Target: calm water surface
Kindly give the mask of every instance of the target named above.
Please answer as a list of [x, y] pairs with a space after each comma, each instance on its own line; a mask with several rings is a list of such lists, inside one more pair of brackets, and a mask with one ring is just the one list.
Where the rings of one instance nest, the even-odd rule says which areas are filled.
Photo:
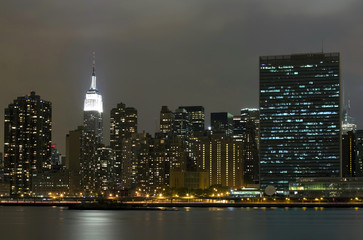
[[69, 210], [59, 207], [0, 207], [0, 239], [25, 239], [29, 240], [50, 239], [90, 240], [97, 239], [181, 239], [185, 240], [192, 239], [277, 239], [281, 240], [288, 239], [296, 240], [301, 239], [360, 239], [363, 233], [363, 209], [307, 209], [297, 208], [259, 209], [237, 208], [211, 208], [207, 209], [197, 208], [182, 208], [178, 211], [91, 211]]

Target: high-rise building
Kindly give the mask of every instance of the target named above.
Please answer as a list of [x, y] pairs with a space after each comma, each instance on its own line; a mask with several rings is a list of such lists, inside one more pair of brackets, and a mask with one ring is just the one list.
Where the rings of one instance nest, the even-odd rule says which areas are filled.
[[199, 144], [198, 151], [198, 156], [197, 160], [199, 169], [197, 170], [204, 172], [204, 171], [208, 172], [210, 185], [219, 185], [231, 187], [238, 188], [242, 187], [243, 183], [243, 174], [242, 167], [243, 169], [242, 161], [243, 163], [242, 154], [242, 143], [240, 142], [233, 141], [233, 139], [228, 137], [224, 134], [214, 135], [210, 137], [206, 137], [202, 138]]
[[356, 147], [355, 145], [356, 155], [355, 157], [356, 161], [356, 173], [357, 177], [362, 177], [363, 175], [363, 130], [357, 130], [355, 133], [355, 137]]
[[62, 164], [61, 159], [61, 155], [56, 147], [55, 143], [54, 145], [53, 143], [51, 146], [51, 166], [53, 170], [59, 170], [63, 168], [64, 166]]
[[245, 109], [241, 109], [241, 121], [246, 127], [247, 122], [252, 122], [254, 126], [254, 129], [255, 141], [257, 145], [258, 150], [259, 149], [259, 145], [260, 139], [259, 141], [260, 131], [260, 113], [259, 109], [255, 108], [243, 108]]
[[173, 112], [169, 110], [167, 106], [162, 106], [162, 108], [160, 114], [160, 133], [164, 139], [165, 138], [169, 137], [172, 134], [173, 130], [174, 117], [174, 113]]
[[122, 145], [124, 140], [130, 138], [133, 134], [137, 133], [137, 109], [130, 107], [126, 107], [125, 103], [119, 103], [116, 107], [111, 110], [110, 119], [110, 146], [113, 150], [115, 155], [115, 163], [114, 170], [116, 175], [115, 180], [116, 178], [116, 184], [118, 189], [121, 188], [121, 170], [122, 162]]
[[205, 118], [204, 107], [202, 106], [180, 106], [179, 109], [183, 108], [184, 109], [190, 114], [191, 118], [192, 132], [193, 130], [194, 135], [203, 133], [205, 129]]
[[110, 142], [112, 148], [117, 147], [118, 144], [122, 142], [122, 139], [131, 137], [132, 134], [137, 133], [137, 110], [132, 107], [128, 107], [123, 103], [119, 103], [116, 108], [112, 108], [110, 116]]
[[32, 177], [40, 173], [45, 169], [50, 169], [51, 163], [51, 144], [52, 122], [52, 113], [51, 102], [42, 99], [32, 91], [29, 96], [19, 97], [5, 109], [4, 142], [4, 156], [5, 180], [10, 182], [11, 190], [10, 195], [32, 195]]
[[84, 122], [85, 130], [94, 132], [96, 139], [98, 143], [102, 143], [103, 139], [103, 105], [102, 96], [99, 92], [96, 85], [95, 62], [94, 60], [93, 65], [93, 70], [91, 80], [91, 85], [89, 90], [87, 91], [84, 103]]
[[71, 194], [80, 194], [81, 192], [87, 195], [91, 195], [92, 193], [96, 192], [96, 170], [97, 164], [96, 153], [97, 145], [96, 138], [93, 131], [86, 131], [83, 125], [74, 130], [75, 131], [70, 131], [66, 138], [66, 168], [69, 172], [69, 186]]
[[341, 137], [340, 133], [341, 123], [340, 60], [339, 53], [310, 53], [308, 54], [299, 54], [275, 56], [262, 56], [259, 63], [260, 81], [260, 178], [261, 189], [271, 185], [275, 186], [279, 192], [288, 190], [288, 184], [300, 177], [337, 177], [341, 175]]
[[252, 108], [241, 109], [241, 122], [244, 127], [243, 144], [243, 171], [244, 185], [246, 186], [249, 184], [255, 184], [259, 183], [259, 122], [259, 110]]
[[78, 127], [78, 129], [69, 132], [66, 136], [66, 161], [65, 166], [69, 173], [69, 192], [74, 195], [82, 193], [80, 172], [81, 168], [81, 150], [83, 130], [83, 127]]
[[191, 137], [193, 132], [192, 131], [192, 123], [191, 114], [188, 112], [183, 108], [179, 108], [175, 110], [174, 115], [173, 130], [173, 134], [179, 137], [186, 138], [184, 139]]
[[357, 172], [356, 165], [356, 149], [355, 135], [353, 131], [347, 131], [349, 132], [344, 132], [342, 135], [342, 177], [356, 177], [356, 170]]
[[246, 123], [242, 122], [241, 116], [234, 116], [233, 119], [233, 137], [234, 141], [237, 141], [242, 142], [244, 138], [245, 134], [245, 124]]
[[220, 134], [226, 134], [227, 137], [232, 137], [233, 133], [234, 125], [233, 119], [233, 115], [227, 112], [218, 112], [214, 113], [211, 113], [211, 131], [212, 129], [213, 133]]
[[117, 182], [118, 184], [117, 178], [121, 176], [115, 172], [120, 168], [116, 163], [116, 158], [114, 152], [111, 148], [103, 147], [99, 147], [101, 148], [97, 148], [96, 155], [96, 191], [103, 196], [108, 196], [109, 194], [116, 193], [118, 189]]
[[344, 134], [350, 131], [354, 132], [352, 133], [356, 132], [357, 128], [356, 119], [351, 116], [350, 115], [350, 101], [349, 99], [347, 104], [343, 106], [342, 115], [342, 134]]
[[356, 140], [356, 134], [357, 126], [356, 122], [354, 118], [350, 116], [350, 100], [347, 105], [343, 107], [342, 116], [342, 130], [341, 132], [342, 136], [341, 140], [342, 140], [341, 158], [342, 164], [342, 177], [354, 177], [358, 176], [358, 168], [356, 150], [357, 145]]
[[122, 145], [122, 159], [121, 163], [122, 165], [121, 169], [122, 187], [126, 189], [134, 189], [139, 188], [144, 190], [148, 187], [149, 179], [149, 174], [151, 150], [150, 146], [152, 139], [150, 135], [143, 133], [133, 133], [130, 138], [124, 138]]

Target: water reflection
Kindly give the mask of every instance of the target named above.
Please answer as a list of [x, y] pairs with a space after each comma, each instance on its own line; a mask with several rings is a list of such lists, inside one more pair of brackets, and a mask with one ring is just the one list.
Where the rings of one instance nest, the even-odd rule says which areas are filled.
[[247, 239], [251, 240], [270, 239], [277, 239], [281, 240], [288, 239], [347, 239], [359, 236], [361, 223], [363, 219], [363, 211], [357, 208], [346, 209], [314, 208], [211, 208], [183, 208], [178, 211], [73, 211], [62, 208], [40, 207], [0, 207], [0, 219], [1, 239], [23, 239], [36, 240], [49, 238], [53, 239], [74, 239], [78, 240], [109, 239], [207, 239]]

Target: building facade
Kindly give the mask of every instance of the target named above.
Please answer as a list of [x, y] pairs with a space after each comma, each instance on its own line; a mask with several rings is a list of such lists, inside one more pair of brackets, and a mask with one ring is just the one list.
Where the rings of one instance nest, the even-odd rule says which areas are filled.
[[356, 148], [355, 135], [352, 130], [342, 134], [342, 177], [356, 177], [357, 175], [356, 160]]
[[70, 193], [74, 195], [84, 194], [85, 195], [94, 195], [97, 191], [97, 173], [96, 175], [97, 167], [97, 163], [96, 152], [98, 145], [96, 137], [93, 131], [86, 131], [85, 126], [79, 126], [75, 131], [70, 131], [66, 138], [66, 168], [69, 172], [69, 185]]
[[313, 54], [300, 54], [276, 56], [266, 56], [260, 57], [260, 143], [260, 174], [261, 188], [271, 185], [282, 191], [287, 191], [289, 183], [300, 177], [337, 177], [341, 175], [341, 103], [340, 60], [339, 53], [317, 53]]
[[119, 189], [118, 179], [121, 175], [117, 172], [120, 168], [116, 162], [116, 158], [113, 149], [106, 147], [101, 147], [96, 149], [96, 189], [97, 193], [103, 196], [107, 196], [111, 195], [116, 194]]
[[91, 131], [95, 133], [96, 139], [98, 143], [103, 143], [103, 105], [102, 96], [97, 88], [96, 81], [95, 66], [94, 62], [92, 75], [91, 80], [91, 85], [89, 90], [87, 91], [84, 103], [84, 126], [86, 131]]
[[162, 106], [162, 108], [160, 112], [160, 134], [162, 138], [168, 138], [173, 132], [174, 114], [172, 111], [171, 112], [167, 106]]
[[227, 187], [239, 188], [243, 186], [243, 161], [242, 156], [243, 154], [242, 149], [243, 147], [241, 142], [236, 142], [231, 138], [226, 137], [224, 133], [219, 135], [214, 135], [210, 137], [206, 137], [200, 140], [198, 151], [198, 156], [197, 160], [198, 166], [198, 170], [203, 172], [207, 172], [209, 177], [209, 183], [211, 186], [214, 185], [229, 186]]
[[111, 110], [110, 117], [110, 148], [114, 151], [115, 157], [115, 167], [114, 171], [117, 176], [115, 177], [117, 188], [118, 189], [122, 188], [121, 175], [122, 158], [123, 141], [130, 138], [133, 134], [137, 133], [138, 120], [137, 115], [137, 110], [132, 107], [128, 107], [123, 103], [119, 103], [116, 107]]
[[178, 108], [182, 108], [184, 109], [190, 114], [193, 136], [200, 135], [204, 132], [205, 128], [205, 116], [204, 107], [202, 106], [181, 106]]
[[233, 119], [233, 115], [227, 112], [218, 112], [214, 113], [211, 113], [211, 131], [212, 129], [213, 133], [220, 134], [224, 134], [229, 137], [232, 137], [233, 135], [234, 124]]
[[51, 147], [52, 125], [52, 111], [51, 102], [42, 99], [32, 91], [29, 96], [19, 97], [5, 109], [4, 140], [4, 176], [6, 181], [10, 183], [10, 195], [19, 195], [30, 196], [32, 193], [32, 178], [46, 169], [51, 169]]

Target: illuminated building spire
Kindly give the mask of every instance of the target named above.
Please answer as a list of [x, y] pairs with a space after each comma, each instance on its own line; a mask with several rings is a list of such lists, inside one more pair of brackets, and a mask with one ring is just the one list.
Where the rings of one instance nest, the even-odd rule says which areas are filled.
[[102, 97], [97, 88], [96, 83], [95, 64], [95, 52], [92, 52], [93, 56], [92, 75], [91, 80], [91, 84], [90, 88], [87, 92], [85, 101], [84, 106], [84, 111], [96, 111], [100, 113], [104, 112], [103, 111], [103, 106]]
[[98, 90], [96, 85], [95, 62], [95, 52], [92, 52], [93, 58], [91, 84], [90, 88], [87, 92], [85, 97], [84, 106], [84, 126], [86, 131], [94, 132], [98, 143], [102, 143], [103, 139], [103, 105], [102, 96]]
[[92, 70], [93, 70], [92, 74], [92, 78], [90, 90], [96, 90], [97, 92], [96, 81], [95, 66], [96, 62], [95, 61], [95, 52], [92, 52], [93, 56], [93, 61]]

